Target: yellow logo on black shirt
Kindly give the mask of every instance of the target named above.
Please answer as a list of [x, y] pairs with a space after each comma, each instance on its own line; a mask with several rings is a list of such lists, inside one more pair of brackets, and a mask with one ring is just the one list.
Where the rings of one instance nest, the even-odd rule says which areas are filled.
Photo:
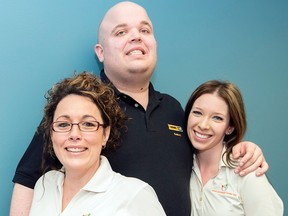
[[173, 131], [182, 132], [183, 132], [183, 130], [181, 126], [174, 125], [170, 124], [168, 124], [168, 129]]

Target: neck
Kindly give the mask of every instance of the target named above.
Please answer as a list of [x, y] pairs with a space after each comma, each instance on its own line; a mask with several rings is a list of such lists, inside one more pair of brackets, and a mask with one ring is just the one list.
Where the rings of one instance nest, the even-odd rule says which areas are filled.
[[76, 194], [87, 184], [96, 172], [99, 166], [99, 164], [93, 167], [92, 167], [88, 170], [83, 170], [82, 168], [75, 170], [66, 170], [63, 185], [62, 206], [62, 211], [64, 210]]
[[132, 95], [138, 94], [142, 94], [146, 92], [148, 92], [149, 86], [150, 81], [148, 80], [146, 81], [142, 80], [140, 81], [131, 79], [125, 80], [114, 80], [109, 78], [110, 80], [116, 88], [120, 91], [124, 93], [127, 93], [130, 97], [130, 93]]
[[210, 150], [200, 151], [196, 156], [196, 161], [199, 167], [200, 172], [201, 174], [202, 182], [203, 186], [212, 178], [216, 176], [218, 174], [219, 170], [219, 166], [221, 159], [222, 155], [222, 151], [223, 145], [222, 147], [221, 145], [216, 148], [208, 149]]
[[144, 74], [138, 74], [128, 73], [123, 76], [123, 74], [118, 75], [117, 73], [116, 77], [113, 72], [113, 74], [108, 72], [109, 71], [105, 71], [105, 73], [108, 78], [119, 91], [131, 97], [140, 104], [146, 111], [147, 105], [148, 107], [149, 93], [149, 89], [150, 79], [151, 77]]
[[148, 106], [149, 96], [149, 90], [147, 86], [146, 88], [142, 89], [138, 90], [140, 91], [134, 90], [135, 91], [128, 89], [124, 89], [118, 88], [119, 91], [130, 96], [131, 97], [136, 101], [146, 110], [147, 106]]

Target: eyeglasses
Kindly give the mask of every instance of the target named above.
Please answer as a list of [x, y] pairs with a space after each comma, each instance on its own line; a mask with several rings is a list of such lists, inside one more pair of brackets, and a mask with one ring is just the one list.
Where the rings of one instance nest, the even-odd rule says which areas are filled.
[[87, 132], [91, 132], [96, 131], [98, 130], [100, 126], [104, 127], [104, 124], [101, 124], [97, 121], [82, 121], [78, 123], [73, 123], [65, 121], [55, 121], [57, 122], [53, 122], [51, 126], [53, 131], [63, 133], [68, 132], [72, 130], [73, 125], [77, 125], [80, 131]]

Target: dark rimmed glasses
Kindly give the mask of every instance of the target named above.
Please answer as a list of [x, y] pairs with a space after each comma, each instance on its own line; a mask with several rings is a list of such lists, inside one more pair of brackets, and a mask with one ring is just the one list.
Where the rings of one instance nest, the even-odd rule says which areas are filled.
[[56, 132], [62, 133], [69, 132], [72, 130], [73, 125], [77, 125], [80, 131], [87, 132], [91, 132], [96, 131], [98, 130], [100, 126], [104, 127], [104, 124], [101, 124], [97, 121], [82, 121], [78, 123], [73, 123], [66, 121], [55, 121], [57, 122], [53, 122], [51, 126], [53, 131]]

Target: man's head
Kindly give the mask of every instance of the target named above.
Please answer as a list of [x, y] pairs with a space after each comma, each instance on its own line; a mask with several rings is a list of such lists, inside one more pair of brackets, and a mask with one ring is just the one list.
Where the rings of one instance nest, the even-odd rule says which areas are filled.
[[143, 82], [148, 83], [155, 68], [157, 60], [157, 43], [154, 36], [152, 23], [145, 9], [137, 4], [126, 1], [117, 4], [108, 10], [99, 26], [98, 35], [98, 43], [95, 47], [95, 52], [98, 57], [100, 62], [103, 62], [105, 72], [109, 78], [114, 84], [118, 82], [123, 84], [129, 82], [137, 82], [137, 79]]

